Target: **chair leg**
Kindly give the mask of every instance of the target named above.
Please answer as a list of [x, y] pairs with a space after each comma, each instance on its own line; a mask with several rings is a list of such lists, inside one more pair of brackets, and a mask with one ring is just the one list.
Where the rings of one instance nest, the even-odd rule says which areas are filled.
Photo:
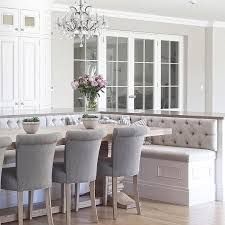
[[107, 206], [108, 198], [108, 177], [104, 177], [106, 178], [102, 178], [104, 179], [103, 184], [103, 205], [106, 206]]
[[33, 204], [33, 199], [34, 191], [29, 191], [28, 194], [28, 198], [29, 212], [29, 220], [32, 220]]
[[19, 225], [23, 225], [23, 192], [17, 192], [18, 204], [18, 223]]
[[51, 199], [51, 189], [49, 188], [48, 187], [45, 191], [46, 204], [46, 208], [48, 220], [48, 225], [54, 225], [52, 214], [52, 210]]
[[67, 225], [71, 225], [71, 184], [66, 184], [66, 223]]
[[138, 184], [138, 176], [136, 175], [134, 176], [133, 177], [133, 182], [134, 194], [136, 206], [138, 216], [139, 215], [141, 215], [140, 201], [139, 199]]
[[116, 220], [117, 218], [117, 177], [112, 177], [112, 190], [113, 206], [113, 219]]
[[61, 184], [61, 203], [62, 209], [61, 210], [64, 215], [66, 212], [66, 191], [65, 184]]
[[75, 185], [75, 211], [78, 212], [79, 210], [79, 204], [80, 190], [80, 185], [81, 184], [77, 183]]
[[93, 182], [90, 182], [90, 192], [91, 202], [93, 214], [95, 218], [95, 222], [98, 223], [98, 217], [96, 205], [95, 198], [95, 181], [91, 181]]

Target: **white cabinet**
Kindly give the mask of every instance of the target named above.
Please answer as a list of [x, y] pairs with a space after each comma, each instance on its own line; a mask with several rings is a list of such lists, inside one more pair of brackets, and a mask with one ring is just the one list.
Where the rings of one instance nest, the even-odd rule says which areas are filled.
[[18, 89], [19, 91], [18, 81], [19, 77], [18, 76], [18, 38], [14, 37], [2, 36], [4, 37], [0, 37], [0, 106], [3, 107], [11, 107], [13, 108], [18, 106], [19, 102], [19, 96]]
[[[49, 11], [38, 11], [19, 9], [0, 8], [0, 107], [9, 107], [23, 109], [41, 107], [51, 107], [51, 15]], [[40, 15], [42, 15], [41, 21], [40, 19]]]
[[19, 87], [20, 105], [24, 108], [31, 108], [38, 107], [39, 105], [39, 84], [40, 81], [39, 76], [39, 43], [40, 43], [38, 38], [24, 38], [24, 37], [20, 39], [19, 43], [20, 47], [19, 52], [20, 76], [19, 83]]
[[38, 11], [25, 10], [21, 10], [20, 13], [20, 28], [21, 32], [26, 33], [39, 33], [40, 31], [40, 15]]
[[5, 36], [0, 36], [0, 91], [0, 107], [26, 108], [30, 108], [39, 107], [39, 91], [40, 75], [39, 70], [40, 66], [39, 59], [40, 47], [38, 38], [21, 38]]
[[12, 9], [0, 8], [0, 31], [3, 32], [18, 32], [19, 30], [19, 10], [17, 9]]
[[40, 56], [41, 54], [40, 61], [40, 107], [43, 108], [47, 108], [51, 107], [51, 39], [45, 38], [47, 39], [41, 39], [40, 42]]
[[[30, 10], [18, 9], [0, 8], [0, 32], [16, 32], [21, 35], [34, 34], [39, 34], [40, 32], [40, 12], [38, 11]], [[45, 24], [42, 25], [45, 26]]]

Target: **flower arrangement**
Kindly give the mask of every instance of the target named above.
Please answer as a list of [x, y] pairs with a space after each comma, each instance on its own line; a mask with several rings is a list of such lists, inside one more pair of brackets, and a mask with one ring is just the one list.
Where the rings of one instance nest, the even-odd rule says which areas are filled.
[[100, 96], [99, 92], [103, 92], [104, 94], [104, 90], [102, 90], [106, 87], [107, 83], [101, 75], [95, 75], [93, 76], [89, 75], [79, 76], [78, 80], [74, 80], [71, 84], [72, 88], [75, 90], [79, 90], [80, 93], [86, 98], [87, 102], [86, 108], [91, 111], [95, 111], [97, 107], [97, 97], [101, 97]]

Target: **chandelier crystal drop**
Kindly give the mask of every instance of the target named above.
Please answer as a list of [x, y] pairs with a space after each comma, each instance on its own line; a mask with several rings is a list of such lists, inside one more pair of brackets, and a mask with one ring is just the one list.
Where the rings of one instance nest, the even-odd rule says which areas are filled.
[[85, 38], [88, 39], [93, 36], [96, 35], [101, 35], [102, 32], [107, 26], [104, 16], [100, 16], [96, 13], [94, 13], [92, 6], [87, 3], [86, 0], [76, 0], [74, 6], [70, 6], [70, 11], [63, 16], [62, 18], [58, 18], [57, 21], [57, 25], [59, 29], [63, 34], [64, 35], [72, 39], [77, 38], [81, 39], [80, 40], [80, 47], [83, 47], [83, 42]]

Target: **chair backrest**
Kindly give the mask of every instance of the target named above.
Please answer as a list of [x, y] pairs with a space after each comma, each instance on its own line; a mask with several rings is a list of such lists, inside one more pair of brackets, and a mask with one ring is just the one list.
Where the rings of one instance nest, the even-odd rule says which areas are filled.
[[0, 137], [0, 186], [1, 184], [1, 178], [3, 163], [4, 159], [4, 155], [7, 147], [11, 145], [12, 141], [11, 140], [9, 137]]
[[106, 134], [105, 134], [104, 130], [99, 129], [95, 130], [73, 131], [68, 131], [66, 137], [65, 158], [64, 156], [65, 162], [65, 168], [67, 176], [67, 183], [75, 183], [90, 182], [96, 180], [97, 165], [100, 147], [102, 139]]
[[52, 183], [52, 170], [55, 151], [56, 144], [57, 140], [57, 134], [54, 133], [50, 134], [45, 134], [23, 135], [18, 135], [16, 139], [16, 153], [17, 177], [18, 191], [22, 191], [31, 190], [41, 189], [51, 187]]
[[144, 140], [144, 137], [147, 132], [147, 128], [143, 127], [135, 126], [136, 127], [118, 128], [114, 128], [112, 147], [113, 172], [113, 176], [133, 176], [138, 174], [139, 173], [139, 169], [141, 153], [141, 148], [143, 144]]

